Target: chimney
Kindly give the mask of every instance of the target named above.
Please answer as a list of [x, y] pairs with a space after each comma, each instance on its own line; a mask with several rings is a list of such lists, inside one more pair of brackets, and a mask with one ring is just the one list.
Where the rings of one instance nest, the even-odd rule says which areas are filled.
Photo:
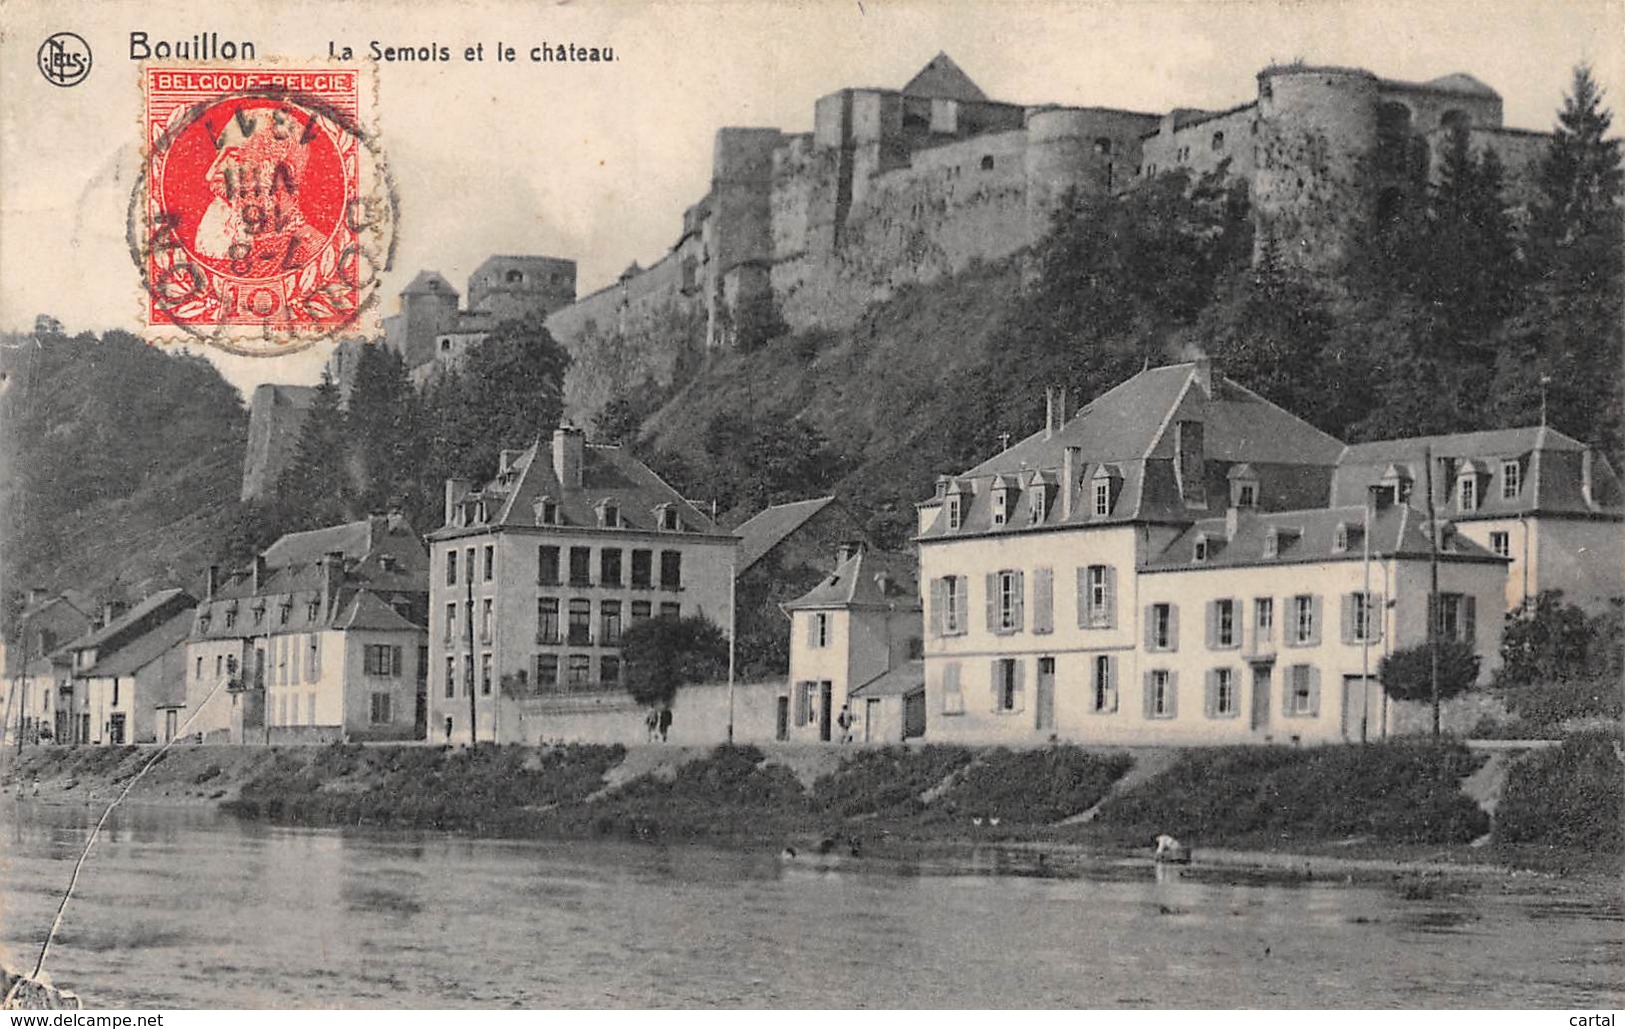
[[102, 626], [105, 627], [111, 624], [121, 613], [121, 605], [115, 601], [109, 601], [103, 604], [102, 615]]
[[952, 481], [952, 476], [948, 475], [940, 475], [936, 477], [934, 498], [939, 499], [946, 497], [947, 490]]
[[254, 557], [251, 585], [252, 591], [256, 596], [268, 582], [268, 571], [263, 553], [256, 553]]
[[581, 429], [565, 424], [554, 431], [552, 443], [552, 454], [555, 473], [562, 487], [568, 489], [579, 489], [583, 484], [584, 434]]
[[211, 564], [208, 568], [206, 583], [205, 599], [213, 599], [221, 586], [221, 566], [217, 564]]
[[861, 541], [843, 541], [838, 545], [836, 559], [838, 565], [847, 561], [863, 551], [863, 545]]
[[1081, 455], [1081, 448], [1072, 446], [1063, 448], [1063, 455], [1060, 487], [1061, 499], [1061, 517], [1063, 521], [1070, 520], [1072, 513], [1074, 496], [1078, 488], [1077, 478]]
[[1211, 358], [1204, 355], [1196, 358], [1194, 362], [1196, 379], [1206, 396], [1212, 397], [1214, 392], [1213, 364]]
[[337, 595], [344, 578], [345, 566], [343, 551], [331, 551], [326, 553], [322, 561], [323, 577], [323, 597], [324, 607], [330, 609]]
[[1240, 512], [1237, 506], [1232, 505], [1227, 509], [1225, 525], [1225, 537], [1227, 542], [1234, 541], [1239, 528]]
[[1582, 497], [1588, 506], [1593, 508], [1597, 506], [1594, 496], [1594, 454], [1591, 447], [1587, 445], [1582, 452], [1581, 459], [1581, 487]]
[[1204, 435], [1204, 422], [1193, 420], [1183, 420], [1175, 423], [1175, 450], [1174, 469], [1183, 501], [1189, 506], [1206, 506]]
[[445, 483], [444, 525], [451, 526], [455, 524], [457, 509], [463, 498], [467, 495], [471, 488], [471, 481], [461, 478], [448, 478]]
[[31, 608], [44, 601], [46, 594], [46, 590], [42, 587], [30, 587], [27, 592], [26, 606]]
[[1056, 401], [1056, 388], [1047, 386], [1045, 390], [1046, 408], [1046, 420], [1044, 434], [1046, 440], [1052, 438], [1057, 428]]
[[403, 533], [406, 529], [406, 523], [402, 509], [398, 506], [393, 506], [386, 512], [386, 522], [388, 534], [394, 535]]

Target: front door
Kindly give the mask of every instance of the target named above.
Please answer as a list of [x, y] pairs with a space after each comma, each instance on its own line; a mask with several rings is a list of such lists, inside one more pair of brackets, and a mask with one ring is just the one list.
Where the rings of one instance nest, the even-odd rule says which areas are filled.
[[1342, 716], [1342, 735], [1345, 740], [1363, 742], [1380, 735], [1380, 713], [1378, 706], [1382, 690], [1376, 680], [1358, 675], [1344, 675]]
[[1251, 728], [1255, 731], [1268, 731], [1270, 724], [1271, 666], [1266, 664], [1253, 666]]
[[116, 713], [110, 716], [109, 736], [111, 744], [121, 746], [125, 744], [125, 734], [126, 716], [121, 713]]
[[904, 699], [904, 725], [903, 734], [905, 739], [924, 737], [926, 729], [926, 695], [923, 689], [907, 695]]
[[828, 742], [832, 737], [832, 682], [823, 680], [820, 684], [819, 726], [819, 737], [821, 741]]
[[168, 709], [165, 713], [165, 743], [174, 739], [177, 731], [178, 713], [175, 709]]
[[777, 699], [776, 724], [776, 739], [780, 741], [786, 741], [789, 737], [790, 705], [790, 697], [780, 695]]
[[879, 742], [879, 723], [881, 716], [881, 701], [877, 698], [870, 698], [866, 700], [865, 715], [864, 741], [868, 743]]
[[1036, 728], [1041, 730], [1054, 729], [1054, 695], [1055, 661], [1054, 657], [1040, 657], [1037, 664], [1036, 701]]

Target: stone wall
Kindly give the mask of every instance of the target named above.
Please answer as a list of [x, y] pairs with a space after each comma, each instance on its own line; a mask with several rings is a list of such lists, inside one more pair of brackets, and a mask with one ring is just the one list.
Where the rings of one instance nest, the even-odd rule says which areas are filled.
[[[646, 719], [649, 709], [637, 703], [628, 693], [570, 694], [524, 702], [523, 741], [530, 744], [549, 743], [637, 744], [647, 742]], [[709, 746], [727, 742], [728, 690], [724, 683], [680, 687], [672, 705], [672, 722], [666, 742], [674, 745]], [[777, 697], [788, 695], [786, 682], [777, 681], [735, 685], [733, 709], [735, 743], [767, 743], [775, 740]]]
[[313, 387], [262, 384], [256, 387], [250, 402], [250, 417], [240, 499], [252, 500], [264, 495], [274, 488], [277, 478], [290, 462], [315, 392]]

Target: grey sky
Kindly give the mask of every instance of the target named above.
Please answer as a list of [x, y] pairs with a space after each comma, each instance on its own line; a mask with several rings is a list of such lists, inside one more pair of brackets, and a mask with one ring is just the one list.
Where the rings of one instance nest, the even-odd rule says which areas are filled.
[[[1089, 104], [1158, 111], [1174, 106], [1227, 107], [1251, 98], [1258, 68], [1294, 58], [1367, 67], [1383, 76], [1419, 80], [1468, 71], [1503, 94], [1508, 125], [1548, 129], [1577, 61], [1590, 61], [1615, 105], [1625, 84], [1625, 5], [1618, 2], [1311, 2], [921, 3], [855, 2], [656, 4], [352, 3], [152, 4], [0, 1], [0, 328], [27, 328], [37, 313], [52, 312], [71, 329], [140, 328], [139, 282], [124, 245], [123, 224], [138, 157], [139, 66], [128, 58], [128, 33], [142, 29], [153, 39], [185, 39], [204, 31], [255, 42], [260, 56], [294, 64], [326, 57], [329, 40], [364, 54], [368, 44], [450, 47], [451, 62], [384, 64], [378, 74], [380, 134], [403, 197], [397, 267], [385, 278], [385, 314], [399, 289], [419, 268], [435, 268], [458, 285], [488, 253], [543, 253], [578, 260], [582, 293], [608, 283], [632, 260], [648, 265], [676, 240], [681, 212], [707, 189], [713, 132], [726, 124], [810, 130], [814, 99], [846, 85], [900, 86], [939, 50], [947, 51], [992, 98], [1027, 103]], [[90, 78], [72, 90], [51, 86], [34, 68], [34, 53], [47, 35], [66, 28], [87, 37], [96, 58]], [[210, 355], [234, 384], [315, 381], [327, 347], [273, 360]], [[524, 52], [543, 41], [615, 47], [614, 65], [535, 65]], [[498, 40], [521, 50], [518, 63], [499, 64], [492, 53]], [[483, 42], [485, 62], [466, 63], [462, 50]]]

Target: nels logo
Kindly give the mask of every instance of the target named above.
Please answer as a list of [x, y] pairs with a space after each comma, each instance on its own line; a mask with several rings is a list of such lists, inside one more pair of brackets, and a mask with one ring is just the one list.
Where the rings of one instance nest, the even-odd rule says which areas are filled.
[[58, 32], [47, 38], [38, 51], [37, 63], [42, 75], [55, 86], [71, 87], [84, 80], [90, 72], [92, 60], [89, 44], [80, 36], [71, 32]]

